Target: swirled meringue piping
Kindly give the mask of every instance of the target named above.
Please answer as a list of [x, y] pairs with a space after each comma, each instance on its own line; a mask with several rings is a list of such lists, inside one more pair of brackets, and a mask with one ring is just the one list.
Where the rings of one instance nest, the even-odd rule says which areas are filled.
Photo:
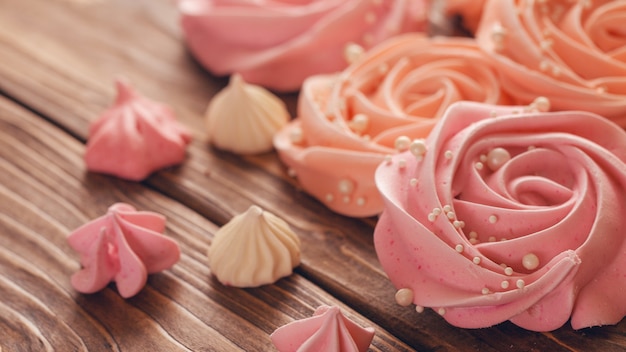
[[488, 59], [472, 40], [457, 38], [428, 38], [420, 34], [406, 34], [388, 40], [371, 50], [341, 73], [334, 75], [321, 75], [310, 77], [304, 82], [298, 103], [298, 117], [275, 135], [274, 145], [281, 159], [298, 179], [304, 190], [338, 213], [356, 217], [372, 216], [382, 212], [383, 203], [374, 183], [374, 170], [385, 158], [409, 146], [399, 142], [425, 138], [448, 106], [458, 100], [467, 100], [506, 104], [509, 98], [502, 94], [496, 72], [492, 70]]
[[207, 109], [206, 118], [209, 142], [221, 149], [240, 154], [256, 154], [272, 150], [272, 139], [275, 133], [287, 123], [290, 118], [289, 114], [283, 101], [263, 87], [246, 83], [239, 74], [235, 74], [231, 77], [229, 85], [213, 97]]
[[541, 331], [557, 329], [570, 319], [574, 328], [618, 323], [626, 314], [626, 304], [620, 296], [626, 288], [626, 239], [623, 234], [626, 203], [626, 132], [603, 117], [585, 112], [541, 112], [536, 106], [545, 106], [543, 98], [530, 107], [506, 107], [464, 102], [452, 105], [425, 142], [419, 157], [410, 151], [395, 155], [376, 170], [376, 182], [385, 201], [385, 209], [375, 229], [374, 239], [377, 254], [386, 273], [399, 290], [396, 299], [402, 305], [416, 304], [418, 308], [431, 307], [453, 325], [469, 328], [487, 327], [508, 320], [526, 329]]
[[254, 287], [272, 283], [283, 277], [291, 274], [293, 268], [300, 264], [300, 240], [285, 221], [268, 212], [263, 210], [257, 206], [251, 206], [246, 212], [236, 216], [216, 233], [209, 250], [209, 264], [212, 273], [224, 285], [240, 287]]
[[109, 282], [115, 282], [121, 296], [127, 298], [135, 295], [145, 286], [148, 274], [156, 273], [168, 269], [176, 263], [181, 255], [177, 242], [161, 234], [165, 229], [165, 217], [157, 213], [142, 211], [138, 211], [130, 205], [122, 203], [116, 203], [109, 208], [107, 214], [88, 223], [73, 231], [68, 237], [68, 242], [72, 248], [80, 253], [80, 261], [83, 268], [72, 276], [71, 281], [73, 287], [78, 291], [84, 293], [93, 293], [105, 288]]
[[593, 112], [610, 119], [626, 128], [626, 46], [622, 36], [615, 35], [626, 18], [626, 4], [622, 1], [541, 1], [487, 0], [481, 22], [476, 34], [476, 40], [484, 51], [493, 58], [494, 66], [502, 77], [503, 88], [520, 104], [527, 104], [537, 96], [546, 96], [550, 98], [554, 110], [580, 110]]
[[338, 307], [320, 306], [315, 312], [313, 317], [295, 321], [277, 329], [270, 337], [276, 348], [281, 352], [309, 352], [326, 351], [349, 352], [364, 352], [368, 350], [375, 332], [371, 327], [363, 328], [344, 316]]
[[88, 141], [84, 158], [87, 166], [90, 171], [109, 174], [122, 178], [136, 181], [143, 180], [156, 170], [181, 163], [185, 158], [185, 150], [187, 145], [191, 140], [191, 135], [185, 127], [178, 123], [171, 109], [141, 96], [124, 80], [116, 80], [117, 97], [112, 107], [108, 109], [90, 125]]
[[357, 46], [367, 49], [389, 37], [409, 31], [421, 31], [425, 29], [427, 2], [422, 0], [387, 0], [373, 1], [351, 0], [342, 1], [328, 0], [282, 1], [278, 2], [269, 0], [236, 2], [220, 0], [183, 0], [178, 2], [181, 15], [181, 24], [187, 44], [195, 57], [212, 73], [222, 75], [239, 72], [246, 81], [280, 91], [298, 90], [303, 80], [312, 75], [340, 71], [348, 65], [344, 55], [345, 48]]

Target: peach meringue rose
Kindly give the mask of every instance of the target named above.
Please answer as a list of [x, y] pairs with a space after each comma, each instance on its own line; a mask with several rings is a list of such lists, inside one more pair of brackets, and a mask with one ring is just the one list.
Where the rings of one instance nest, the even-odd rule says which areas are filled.
[[135, 295], [146, 285], [147, 275], [168, 269], [178, 261], [180, 256], [180, 250], [176, 242], [162, 234], [165, 229], [165, 217], [157, 213], [136, 210], [133, 206], [123, 203], [116, 203], [110, 207], [106, 215], [100, 217], [74, 230], [68, 237], [68, 241], [72, 248], [81, 254], [80, 262], [83, 268], [72, 276], [71, 281], [73, 287], [78, 291], [84, 293], [93, 293], [105, 288], [109, 282], [114, 281], [121, 296], [127, 298]]
[[281, 159], [297, 177], [304, 190], [323, 202], [333, 211], [350, 216], [359, 217], [375, 215], [382, 211], [382, 201], [374, 183], [374, 172], [377, 166], [387, 156], [408, 148], [413, 140], [426, 137], [445, 109], [454, 102], [464, 100], [494, 103], [507, 103], [507, 97], [502, 94], [496, 74], [490, 67], [488, 59], [472, 40], [463, 38], [428, 38], [419, 34], [406, 34], [391, 39], [379, 45], [338, 75], [311, 77], [305, 81], [299, 98], [298, 117], [279, 132], [273, 141]]
[[335, 72], [347, 67], [344, 52], [347, 44], [352, 43], [366, 49], [387, 38], [403, 32], [425, 30], [426, 16], [426, 0], [303, 0], [299, 1], [279, 0], [179, 0], [179, 7], [182, 17], [181, 23], [187, 43], [193, 55], [212, 73], [222, 75], [239, 72], [247, 82], [282, 91], [297, 90], [305, 78], [314, 74]]
[[626, 1], [580, 1], [558, 0], [551, 1], [491, 0], [486, 3], [480, 26], [476, 35], [479, 45], [494, 58], [494, 63], [502, 76], [503, 86], [519, 104], [525, 104], [540, 95], [549, 97], [554, 110], [578, 109], [597, 113], [610, 119], [626, 128], [626, 32], [624, 24], [626, 20]]
[[381, 164], [376, 173], [376, 182], [385, 200], [385, 208], [375, 229], [374, 240], [377, 254], [385, 271], [398, 291], [395, 298], [399, 304], [433, 308], [453, 325], [466, 328], [486, 327], [509, 320], [520, 327], [537, 331], [547, 331], [559, 328], [570, 319], [573, 329], [617, 323], [626, 315], [626, 239], [624, 235], [626, 206], [626, 132], [601, 116], [581, 111], [549, 112], [460, 101], [450, 108], [425, 142], [425, 153], [418, 158], [408, 151], [394, 156], [390, 162]]

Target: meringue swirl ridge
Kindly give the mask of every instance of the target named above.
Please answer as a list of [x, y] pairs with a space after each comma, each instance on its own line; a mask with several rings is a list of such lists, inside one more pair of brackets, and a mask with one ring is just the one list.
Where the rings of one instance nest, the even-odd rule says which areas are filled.
[[602, 117], [586, 112], [539, 112], [517, 107], [506, 107], [465, 102], [452, 105], [426, 142], [426, 153], [418, 159], [408, 151], [393, 157], [390, 162], [381, 164], [376, 173], [376, 181], [385, 201], [385, 209], [376, 227], [374, 237], [377, 254], [390, 279], [399, 290], [398, 302], [436, 309], [447, 321], [456, 326], [470, 328], [487, 327], [508, 320], [528, 330], [547, 331], [560, 328], [569, 318], [574, 329], [619, 322], [626, 313], [626, 304], [620, 296], [626, 286], [626, 242], [623, 233], [626, 204], [626, 133]]

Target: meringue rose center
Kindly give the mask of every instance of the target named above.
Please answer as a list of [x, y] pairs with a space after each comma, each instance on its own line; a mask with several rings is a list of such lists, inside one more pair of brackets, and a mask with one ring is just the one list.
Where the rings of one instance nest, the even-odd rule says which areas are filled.
[[[581, 161], [572, 156], [579, 152], [575, 146], [555, 147], [538, 147], [501, 144], [497, 147], [484, 148], [487, 143], [479, 142], [464, 156], [456, 170], [452, 184], [453, 208], [456, 218], [462, 222], [462, 232], [482, 253], [496, 263], [504, 263], [523, 273], [528, 270], [523, 264], [523, 256], [531, 253], [539, 258], [540, 266], [545, 264], [553, 257], [564, 251], [578, 248], [584, 241], [595, 216], [594, 209], [595, 191], [590, 173]], [[546, 241], [552, 242], [551, 248], [544, 248]], [[573, 225], [577, 220], [579, 225]]]

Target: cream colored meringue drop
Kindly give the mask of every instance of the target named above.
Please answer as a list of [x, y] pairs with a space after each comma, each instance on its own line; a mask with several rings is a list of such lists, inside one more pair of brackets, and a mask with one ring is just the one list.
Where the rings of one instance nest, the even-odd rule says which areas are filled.
[[246, 83], [239, 74], [233, 74], [231, 78], [229, 84], [212, 99], [207, 109], [206, 116], [209, 142], [221, 149], [240, 154], [255, 154], [270, 151], [273, 147], [272, 141], [274, 134], [289, 122], [290, 116], [285, 105], [277, 96], [260, 86]]
[[217, 232], [208, 253], [209, 257], [209, 265], [212, 272], [222, 284], [229, 286], [244, 287], [255, 287], [272, 283], [283, 277], [290, 275], [294, 267], [300, 264], [300, 240], [285, 221], [253, 204], [245, 213], [237, 215]]

